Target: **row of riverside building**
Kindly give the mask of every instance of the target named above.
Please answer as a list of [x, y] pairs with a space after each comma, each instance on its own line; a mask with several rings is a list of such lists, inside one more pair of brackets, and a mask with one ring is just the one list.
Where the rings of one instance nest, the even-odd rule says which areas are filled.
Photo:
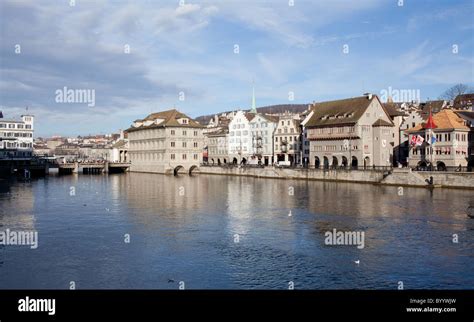
[[131, 171], [167, 173], [181, 169], [188, 171], [203, 164], [216, 165], [278, 165], [333, 169], [346, 168], [364, 168], [402, 166], [425, 168], [431, 166], [436, 170], [445, 170], [449, 167], [466, 167], [470, 170], [474, 165], [474, 129], [473, 94], [462, 95], [452, 102], [441, 101], [401, 103], [382, 103], [377, 95], [365, 94], [359, 97], [308, 104], [307, 109], [301, 112], [259, 113], [255, 105], [255, 96], [252, 97], [252, 108], [248, 111], [241, 110], [215, 115], [205, 125], [174, 109], [152, 114], [143, 119], [136, 120], [128, 130]]

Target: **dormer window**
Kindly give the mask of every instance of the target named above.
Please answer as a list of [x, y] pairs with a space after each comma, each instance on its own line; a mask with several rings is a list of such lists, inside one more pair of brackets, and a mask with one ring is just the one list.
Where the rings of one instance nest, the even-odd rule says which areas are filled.
[[189, 124], [189, 119], [187, 118], [182, 118], [177, 121], [181, 124]]

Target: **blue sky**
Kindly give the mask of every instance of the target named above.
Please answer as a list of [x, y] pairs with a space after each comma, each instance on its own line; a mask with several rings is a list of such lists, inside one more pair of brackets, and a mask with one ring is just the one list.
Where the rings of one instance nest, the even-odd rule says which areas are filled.
[[[255, 84], [258, 106], [319, 101], [358, 96], [365, 92], [379, 94], [388, 88], [418, 90], [422, 100], [437, 98], [445, 89], [457, 83], [474, 84], [474, 26], [472, 19], [474, 1], [438, 0], [404, 0], [400, 7], [397, 0], [339, 0], [311, 1], [295, 0], [291, 7], [288, 0], [258, 1], [178, 1], [88, 1], [76, 0], [73, 7], [68, 1], [42, 1], [2, 0], [0, 4], [1, 43], [0, 78], [0, 108], [6, 118], [15, 117], [27, 110], [36, 116], [36, 136], [108, 133], [128, 127], [134, 119], [141, 118], [150, 113], [175, 107], [193, 117], [227, 110], [250, 107], [253, 80]], [[90, 89], [95, 91], [95, 106], [90, 107], [85, 103], [57, 103], [55, 91], [66, 86], [71, 89]], [[124, 53], [124, 45], [130, 45], [130, 53]], [[289, 92], [293, 92], [295, 100], [289, 101]], [[16, 45], [20, 45], [21, 53], [15, 53]], [[234, 45], [239, 45], [239, 53], [234, 53]], [[459, 51], [453, 54], [453, 45], [457, 45]], [[184, 100], [180, 101], [180, 92], [184, 93]]]

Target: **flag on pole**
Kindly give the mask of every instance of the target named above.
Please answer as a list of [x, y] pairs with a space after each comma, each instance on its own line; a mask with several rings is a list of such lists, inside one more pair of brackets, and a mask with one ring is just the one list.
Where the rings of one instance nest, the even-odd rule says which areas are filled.
[[415, 145], [416, 145], [417, 138], [414, 134], [411, 139], [410, 144], [414, 146]]
[[424, 141], [424, 138], [422, 136], [418, 135], [417, 134], [416, 140], [416, 144], [417, 146], [421, 146]]
[[432, 136], [431, 139], [431, 145], [434, 145], [437, 141], [436, 137], [434, 136]]

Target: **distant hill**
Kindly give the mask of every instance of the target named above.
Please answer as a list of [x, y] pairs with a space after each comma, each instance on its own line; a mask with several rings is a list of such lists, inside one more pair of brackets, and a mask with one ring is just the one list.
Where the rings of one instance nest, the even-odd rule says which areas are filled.
[[[308, 104], [287, 104], [273, 105], [261, 107], [258, 107], [257, 110], [258, 113], [267, 114], [276, 114], [283, 113], [287, 111], [294, 113], [300, 113], [308, 109], [309, 102]], [[225, 112], [221, 112], [209, 115], [200, 116], [194, 119], [200, 123], [200, 124], [207, 125], [211, 118], [216, 114], [228, 113], [232, 111], [227, 111]], [[246, 109], [248, 110], [243, 111], [250, 111], [250, 109]]]

